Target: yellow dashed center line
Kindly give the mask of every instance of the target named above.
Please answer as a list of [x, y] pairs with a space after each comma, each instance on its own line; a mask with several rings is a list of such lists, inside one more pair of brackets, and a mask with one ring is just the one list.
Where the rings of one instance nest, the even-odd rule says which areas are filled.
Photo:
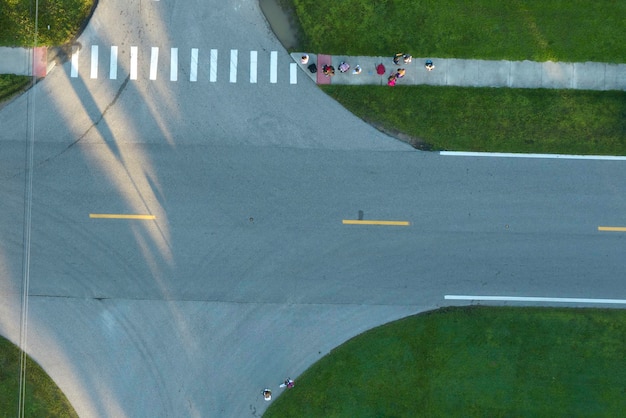
[[409, 226], [411, 222], [405, 221], [395, 221], [373, 220], [343, 220], [342, 223], [349, 225], [375, 225], [398, 226]]
[[622, 232], [626, 232], [626, 227], [622, 227], [604, 226], [599, 226], [598, 229], [598, 231], [603, 231]]
[[152, 220], [156, 219], [156, 215], [151, 215], [129, 214], [89, 214], [89, 217], [95, 219], [122, 219], [145, 220]]

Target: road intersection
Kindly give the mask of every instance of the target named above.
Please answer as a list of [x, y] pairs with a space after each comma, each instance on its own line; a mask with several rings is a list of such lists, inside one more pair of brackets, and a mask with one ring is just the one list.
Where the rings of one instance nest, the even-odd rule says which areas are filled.
[[[624, 161], [452, 157], [419, 152], [368, 127], [324, 94], [306, 77], [291, 85], [287, 65], [279, 66], [278, 83], [269, 83], [271, 66], [259, 66], [259, 83], [210, 81], [210, 64], [197, 70], [205, 81], [172, 83], [167, 76], [150, 80], [150, 73], [131, 81], [130, 62], [119, 63], [118, 78], [90, 77], [89, 71], [72, 78], [70, 60], [0, 112], [1, 272], [0, 333], [19, 341], [22, 280], [25, 139], [34, 138], [27, 350], [57, 382], [82, 417], [224, 417], [259, 416], [267, 406], [260, 393], [264, 387], [276, 388], [286, 376], [294, 377], [346, 339], [382, 323], [446, 304], [445, 294], [475, 294], [623, 299], [624, 234], [598, 232], [598, 225], [624, 225]], [[286, 64], [290, 55], [275, 41], [255, 1], [134, 1], [102, 0], [79, 44], [150, 48], [156, 45], [168, 52], [175, 45], [230, 51], [252, 51]], [[343, 220], [404, 221], [403, 225], [364, 225]], [[152, 219], [101, 218], [92, 214], [152, 215]]]

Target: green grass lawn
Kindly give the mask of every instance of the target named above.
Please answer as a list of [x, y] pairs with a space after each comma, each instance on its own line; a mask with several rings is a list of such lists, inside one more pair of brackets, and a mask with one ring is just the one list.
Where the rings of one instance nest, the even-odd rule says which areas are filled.
[[290, 0], [303, 30], [305, 50], [328, 54], [390, 56], [403, 50], [417, 56], [548, 61], [571, 61], [626, 62], [626, 43], [623, 38], [626, 31], [626, 2], [611, 0], [509, 0], [474, 0], [470, 1], [448, 0]]
[[[77, 34], [79, 29], [89, 15], [94, 4], [94, 0], [38, 0], [37, 46], [59, 46], [72, 40]], [[0, 0], [0, 46], [33, 46], [35, 41], [35, 2], [28, 0]]]
[[[294, 14], [302, 50], [341, 55], [391, 56], [397, 52], [407, 52], [417, 56], [488, 59], [626, 62], [626, 1], [558, 0], [514, 0], [510, 1], [490, 0], [461, 1], [455, 0], [342, 0], [279, 0], [284, 8]], [[388, 87], [368, 86], [330, 86], [323, 89], [356, 115], [397, 136], [423, 149], [576, 154], [626, 155], [626, 93], [538, 89], [534, 90], [407, 86]]]
[[441, 150], [581, 154], [626, 155], [626, 92], [605, 92], [566, 90], [474, 88], [419, 86], [389, 88], [385, 86], [324, 86], [323, 90], [336, 99], [350, 111], [371, 123], [392, 133], [398, 131], [411, 136], [414, 144], [420, 143], [428, 149]]
[[[74, 410], [66, 398], [56, 385], [41, 368], [41, 367], [29, 358], [27, 358], [26, 377], [25, 417], [44, 417], [49, 418], [78, 417]], [[6, 339], [0, 337], [0, 418], [9, 418], [16, 417], [18, 412], [19, 377], [20, 373], [19, 364], [20, 353], [18, 348]]]
[[6, 100], [19, 93], [25, 90], [31, 81], [31, 77], [27, 76], [21, 76], [9, 74], [0, 75], [0, 102]]
[[624, 416], [626, 402], [626, 312], [618, 310], [481, 307], [464, 307], [443, 309], [411, 317], [379, 327], [358, 336], [332, 351], [297, 379], [295, 387], [284, 392], [269, 408], [264, 417], [574, 417], [579, 416], [612, 417]]

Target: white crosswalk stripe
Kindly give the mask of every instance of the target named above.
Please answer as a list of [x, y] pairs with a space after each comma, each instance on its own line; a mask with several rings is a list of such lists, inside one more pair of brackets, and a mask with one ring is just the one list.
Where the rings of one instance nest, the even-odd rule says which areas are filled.
[[297, 84], [297, 64], [295, 63], [290, 63], [290, 84]]
[[117, 65], [118, 47], [116, 46], [111, 46], [110, 63], [109, 78], [112, 79], [117, 79]]
[[192, 48], [191, 53], [190, 74], [190, 81], [192, 82], [196, 82], [197, 80], [198, 57], [198, 49], [196, 48]]
[[257, 70], [258, 56], [258, 52], [256, 51], [250, 51], [250, 83], [257, 83]]
[[270, 66], [270, 83], [277, 83], [277, 51], [271, 51]]
[[134, 46], [131, 46], [130, 53], [130, 79], [133, 80], [137, 80], [137, 71], [138, 51], [138, 47]]
[[171, 48], [170, 63], [170, 81], [177, 81], [178, 77], [178, 48]]
[[211, 49], [210, 58], [210, 82], [216, 82], [217, 80], [217, 66], [218, 50], [216, 49]]
[[158, 58], [159, 52], [159, 48], [157, 47], [152, 47], [151, 49], [150, 68], [150, 72], [149, 76], [150, 80], [156, 80], [157, 78]]
[[[282, 83], [297, 84], [298, 65], [287, 56], [286, 60], [275, 51], [269, 51], [269, 54], [253, 50], [241, 55], [238, 49], [230, 49], [224, 54], [218, 54], [218, 49], [207, 49], [204, 53], [198, 48], [192, 48], [186, 52], [176, 47], [170, 47], [170, 57], [159, 58], [160, 53], [168, 54], [158, 47], [151, 47], [149, 52], [140, 46], [120, 47], [114, 45], [100, 52], [99, 45], [91, 45], [89, 54], [80, 54], [80, 48], [74, 46], [71, 58], [70, 69], [70, 78], [79, 78], [79, 68], [89, 68], [89, 78], [94, 79], [104, 76], [112, 80], [129, 76], [131, 80], [137, 80], [147, 76], [150, 81], [157, 81], [159, 73], [166, 75], [169, 69], [169, 81], [174, 82], [179, 81], [179, 71], [184, 73], [188, 70], [190, 82], [218, 83], [218, 69], [223, 78], [228, 74], [225, 81], [234, 84], [248, 79], [250, 84], [259, 84], [259, 76], [271, 84]], [[208, 69], [208, 80], [203, 70]], [[101, 64], [105, 66], [103, 71], [99, 71]], [[108, 62], [108, 75], [105, 68]], [[223, 56], [219, 62], [219, 56]]]
[[98, 77], [98, 51], [99, 53], [98, 45], [93, 45], [91, 48], [91, 69], [90, 78], [95, 79]]
[[230, 53], [230, 83], [236, 83], [237, 79], [237, 68], [238, 50], [231, 50]]
[[73, 47], [73, 51], [72, 55], [71, 62], [70, 76], [74, 78], [78, 77], [78, 71], [79, 55], [79, 51], [78, 47]]

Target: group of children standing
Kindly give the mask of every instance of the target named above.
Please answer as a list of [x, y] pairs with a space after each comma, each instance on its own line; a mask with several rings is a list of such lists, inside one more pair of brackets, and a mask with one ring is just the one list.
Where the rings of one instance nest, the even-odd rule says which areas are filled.
[[[406, 72], [405, 68], [397, 68], [397, 70], [390, 75], [387, 82], [388, 86], [395, 86], [397, 80], [404, 77]], [[396, 53], [393, 58], [394, 65], [399, 65], [401, 58], [404, 64], [408, 64], [412, 62], [412, 56], [408, 54], [400, 53]], [[380, 71], [379, 72], [380, 75]]]
[[[390, 86], [395, 86], [397, 80], [403, 77], [406, 72], [404, 68], [399, 68], [389, 76], [387, 84]], [[394, 54], [393, 60], [394, 64], [399, 65], [401, 58], [404, 64], [408, 64], [412, 62], [412, 56], [408, 54], [400, 53]], [[432, 71], [435, 67], [431, 59], [425, 61], [425, 67], [428, 71]], [[382, 66], [384, 70], [384, 68], [383, 64], [380, 64], [379, 67]], [[384, 74], [384, 71], [382, 73], [378, 71], [379, 74]]]
[[[405, 69], [400, 67], [389, 75], [387, 84], [390, 86], [395, 86], [397, 80], [404, 77], [406, 73]], [[407, 65], [412, 62], [412, 58], [411, 54], [399, 53], [394, 55], [393, 62], [396, 66], [400, 65], [400, 61]], [[322, 67], [322, 71], [325, 76], [330, 77], [335, 76], [335, 67], [329, 64], [324, 64]], [[346, 73], [351, 69], [350, 65], [344, 61], [339, 64], [338, 68], [341, 73]], [[385, 66], [381, 63], [376, 66], [377, 74], [384, 75], [386, 72]], [[425, 61], [425, 67], [428, 71], [432, 71], [435, 67], [431, 59]], [[357, 64], [351, 73], [355, 75], [359, 74], [363, 71], [360, 66]], [[301, 59], [301, 64], [307, 64], [309, 56], [305, 54]], [[308, 67], [313, 73], [317, 70], [310, 68], [316, 66], [313, 64]]]
[[[335, 68], [331, 65], [325, 64], [322, 68], [323, 74], [327, 76], [334, 76], [335, 74]], [[350, 65], [343, 61], [339, 64], [338, 68], [341, 73], [346, 73], [350, 69]], [[360, 74], [362, 70], [360, 66], [356, 65], [352, 72], [352, 74]]]

